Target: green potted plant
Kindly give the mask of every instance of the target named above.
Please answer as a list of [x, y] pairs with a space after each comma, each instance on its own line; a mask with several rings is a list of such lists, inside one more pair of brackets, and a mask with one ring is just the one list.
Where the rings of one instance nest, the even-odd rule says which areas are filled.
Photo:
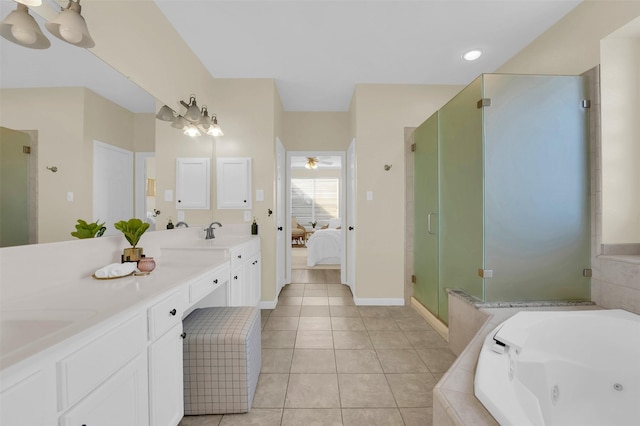
[[114, 224], [115, 228], [123, 233], [126, 239], [133, 247], [124, 249], [123, 257], [123, 261], [128, 262], [136, 262], [143, 257], [143, 249], [139, 247], [136, 247], [141, 237], [150, 225], [137, 218], [133, 218], [128, 221], [120, 221]]
[[76, 231], [72, 232], [71, 231], [71, 235], [79, 239], [91, 238], [98, 237], [102, 236], [106, 229], [104, 223], [98, 223], [98, 221], [92, 223], [88, 223], [82, 219], [78, 219], [76, 226], [75, 224]]

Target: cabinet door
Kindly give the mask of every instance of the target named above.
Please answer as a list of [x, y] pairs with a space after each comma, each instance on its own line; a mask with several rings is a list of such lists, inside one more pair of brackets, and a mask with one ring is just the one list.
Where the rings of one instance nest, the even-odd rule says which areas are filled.
[[150, 424], [148, 414], [148, 384], [146, 355], [139, 355], [67, 412], [60, 417], [60, 426], [91, 425], [122, 425], [141, 426]]
[[217, 158], [217, 207], [220, 209], [251, 209], [251, 158]]
[[244, 264], [232, 270], [231, 275], [229, 282], [229, 306], [244, 306], [244, 288], [243, 290], [244, 282]]
[[210, 209], [210, 158], [176, 158], [176, 209]]
[[149, 346], [149, 382], [150, 424], [159, 426], [168, 425], [177, 425], [184, 415], [183, 388], [183, 354], [182, 323], [179, 323]]
[[247, 307], [248, 306], [257, 306], [261, 296], [261, 271], [260, 252], [248, 260], [246, 263], [248, 271], [245, 287], [244, 287], [247, 293], [245, 297]]

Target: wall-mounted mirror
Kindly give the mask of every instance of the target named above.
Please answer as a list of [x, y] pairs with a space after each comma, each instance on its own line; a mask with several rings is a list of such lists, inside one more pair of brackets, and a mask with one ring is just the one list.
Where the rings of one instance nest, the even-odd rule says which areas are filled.
[[[24, 132], [28, 142], [20, 141], [20, 152], [23, 145], [31, 145], [31, 153], [19, 154], [33, 157], [24, 164], [30, 180], [22, 186], [26, 192], [32, 187], [32, 199], [26, 198], [31, 217], [31, 236], [26, 237], [26, 243], [68, 240], [77, 219], [99, 219], [93, 217], [94, 195], [108, 202], [110, 194], [93, 194], [93, 143], [97, 141], [135, 152], [144, 152], [147, 156], [154, 151], [155, 111], [155, 99], [89, 51], [64, 42], [54, 37], [44, 29], [45, 20], [33, 11], [31, 14], [52, 44], [48, 49], [30, 49], [0, 38], [0, 81], [2, 114], [0, 125], [4, 128]], [[0, 20], [17, 8], [15, 2], [2, 0], [0, 4]], [[3, 132], [0, 140], [3, 144], [13, 138], [14, 132]], [[24, 240], [13, 236], [6, 245], [15, 245]], [[55, 1], [48, 0], [41, 6], [54, 9]], [[6, 191], [2, 191], [2, 195], [15, 196]], [[148, 162], [143, 159], [141, 163], [143, 168]]]

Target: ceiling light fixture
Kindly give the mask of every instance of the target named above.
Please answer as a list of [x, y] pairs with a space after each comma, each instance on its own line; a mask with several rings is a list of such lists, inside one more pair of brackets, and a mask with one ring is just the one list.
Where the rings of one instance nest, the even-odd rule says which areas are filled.
[[95, 43], [90, 35], [85, 21], [81, 14], [80, 0], [69, 0], [67, 7], [62, 9], [58, 16], [46, 23], [45, 26], [54, 36], [66, 42], [79, 47], [88, 48], [94, 47]]
[[317, 161], [318, 163], [318, 159], [313, 157], [307, 157], [307, 161], [305, 165], [306, 168], [310, 170], [312, 169], [316, 169], [318, 166]]
[[482, 55], [482, 51], [478, 49], [472, 49], [474, 50], [470, 50], [463, 54], [463, 59], [467, 61], [474, 61], [478, 59]]
[[188, 110], [182, 115], [178, 114], [167, 105], [162, 106], [156, 115], [158, 120], [171, 122], [171, 127], [182, 129], [184, 134], [195, 137], [205, 134], [212, 136], [222, 136], [224, 135], [217, 121], [217, 116], [214, 114], [209, 115], [207, 106], [203, 105], [201, 109], [197, 106], [196, 96], [191, 94], [188, 103], [182, 100], [178, 102]]
[[43, 33], [34, 18], [29, 14], [28, 7], [18, 2], [16, 10], [10, 12], [4, 20], [0, 24], [0, 35], [4, 38], [12, 42], [27, 48], [40, 49], [45, 49], [49, 47], [51, 43]]

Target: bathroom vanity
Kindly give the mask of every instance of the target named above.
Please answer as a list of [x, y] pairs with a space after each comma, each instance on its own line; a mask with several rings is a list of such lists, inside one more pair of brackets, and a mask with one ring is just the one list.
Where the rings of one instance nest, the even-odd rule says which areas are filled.
[[0, 366], [0, 425], [79, 425], [84, 424], [177, 425], [183, 416], [182, 319], [195, 308], [236, 304], [257, 305], [260, 295], [260, 241], [258, 237], [233, 236], [212, 241], [204, 240], [191, 229], [153, 232], [142, 241], [146, 253], [155, 257], [158, 266], [150, 275], [98, 280], [90, 276], [97, 268], [114, 260], [123, 245], [121, 236], [1, 249], [2, 283]]

